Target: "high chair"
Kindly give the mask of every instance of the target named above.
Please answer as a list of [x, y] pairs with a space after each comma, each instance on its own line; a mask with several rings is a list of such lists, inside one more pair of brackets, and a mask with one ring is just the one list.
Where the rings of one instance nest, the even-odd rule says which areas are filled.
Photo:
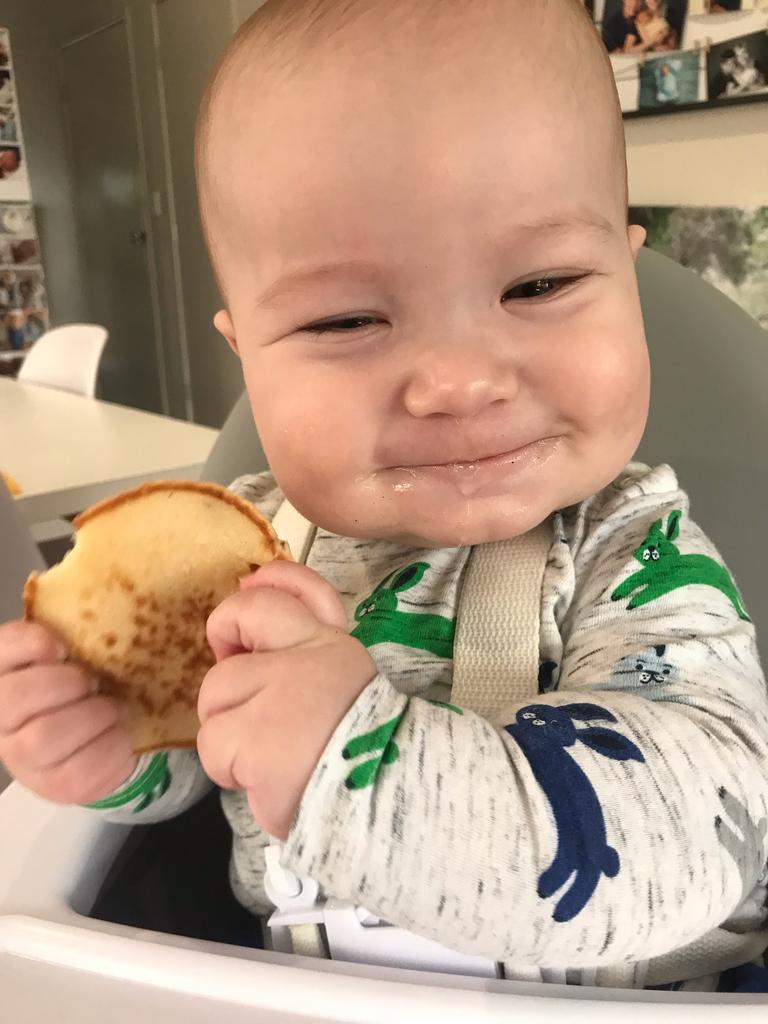
[[[654, 1020], [681, 1022], [694, 1013], [701, 1024], [727, 1024], [736, 1007], [741, 1021], [766, 1020], [768, 995], [728, 995], [639, 991], [529, 983], [397, 967], [324, 960], [196, 940], [96, 921], [89, 917], [97, 891], [130, 830], [124, 826], [106, 825], [86, 810], [51, 806], [13, 783], [0, 797], [0, 1008], [0, 1020], [22, 1020], [6, 1009], [24, 984], [26, 1021], [134, 1021], [140, 1012], [148, 1021], [321, 1021], [390, 1022], [394, 1019], [426, 1021], [514, 1021], [632, 1024]], [[760, 636], [768, 623], [768, 595], [763, 585], [764, 504], [768, 495], [765, 461], [755, 450], [767, 433], [768, 338], [758, 325], [729, 300], [692, 273], [661, 256], [644, 249], [638, 258], [638, 275], [653, 369], [653, 396], [648, 430], [636, 458], [648, 463], [670, 462], [691, 497], [693, 516], [711, 536], [732, 570]], [[266, 463], [243, 397], [229, 418], [203, 472], [203, 478], [229, 484], [236, 476], [265, 468]]]

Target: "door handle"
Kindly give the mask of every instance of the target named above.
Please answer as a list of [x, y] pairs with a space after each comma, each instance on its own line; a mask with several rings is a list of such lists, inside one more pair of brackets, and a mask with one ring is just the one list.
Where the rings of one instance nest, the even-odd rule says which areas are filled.
[[134, 230], [130, 235], [130, 244], [135, 245], [145, 245], [147, 237], [146, 232], [142, 229], [138, 230]]

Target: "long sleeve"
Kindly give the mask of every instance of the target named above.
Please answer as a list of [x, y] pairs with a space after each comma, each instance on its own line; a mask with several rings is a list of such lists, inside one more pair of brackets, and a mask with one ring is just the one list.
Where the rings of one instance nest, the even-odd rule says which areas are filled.
[[107, 797], [85, 806], [92, 810], [102, 813], [107, 821], [120, 824], [150, 824], [173, 818], [198, 802], [214, 786], [203, 771], [195, 750], [169, 750], [141, 756], [134, 772], [125, 784]]
[[757, 887], [768, 857], [768, 701], [752, 625], [719, 552], [688, 517], [688, 503], [668, 467], [637, 473], [558, 521], [572, 558], [575, 582], [562, 616], [563, 654], [555, 691], [509, 707], [493, 724], [469, 711], [400, 694], [382, 673], [369, 685], [338, 727], [311, 779], [285, 847], [285, 866], [314, 878], [336, 896], [359, 902], [384, 919], [465, 952], [541, 967], [597, 967], [656, 958], [694, 942], [727, 920]]

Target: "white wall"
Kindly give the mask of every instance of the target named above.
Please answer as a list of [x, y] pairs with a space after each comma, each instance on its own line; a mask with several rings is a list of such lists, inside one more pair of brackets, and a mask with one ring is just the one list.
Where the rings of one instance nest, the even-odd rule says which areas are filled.
[[232, 0], [234, 7], [234, 12], [235, 20], [238, 25], [244, 21], [260, 7], [264, 4], [265, 0]]
[[686, 205], [751, 207], [768, 205], [768, 101], [749, 105], [675, 113], [625, 121], [630, 185], [630, 202], [634, 205]]
[[87, 295], [77, 254], [77, 242], [60, 85], [58, 75], [58, 51], [64, 43], [114, 20], [121, 15], [123, 3], [118, 0], [0, 0], [0, 25], [9, 29], [17, 78], [18, 96], [32, 194], [35, 205], [52, 320], [56, 323], [89, 319]]

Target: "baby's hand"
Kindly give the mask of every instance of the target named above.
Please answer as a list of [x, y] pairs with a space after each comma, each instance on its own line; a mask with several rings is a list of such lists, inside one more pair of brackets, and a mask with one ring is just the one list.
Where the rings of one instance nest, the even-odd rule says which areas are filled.
[[335, 728], [378, 670], [364, 646], [347, 633], [345, 610], [335, 589], [310, 568], [293, 563], [275, 560], [242, 582], [241, 591], [224, 601], [208, 619], [208, 639], [219, 663], [207, 674], [200, 692], [198, 710], [202, 727], [198, 736], [198, 751], [207, 774], [223, 788], [245, 790], [256, 821], [270, 834], [284, 840], [288, 833], [306, 785]]
[[94, 801], [114, 791], [132, 774], [137, 762], [127, 732], [120, 722], [117, 704], [109, 697], [93, 695], [92, 682], [81, 667], [64, 663], [66, 651], [51, 632], [39, 624], [19, 621], [0, 625], [0, 759], [15, 778], [38, 795], [57, 803], [78, 804]]

